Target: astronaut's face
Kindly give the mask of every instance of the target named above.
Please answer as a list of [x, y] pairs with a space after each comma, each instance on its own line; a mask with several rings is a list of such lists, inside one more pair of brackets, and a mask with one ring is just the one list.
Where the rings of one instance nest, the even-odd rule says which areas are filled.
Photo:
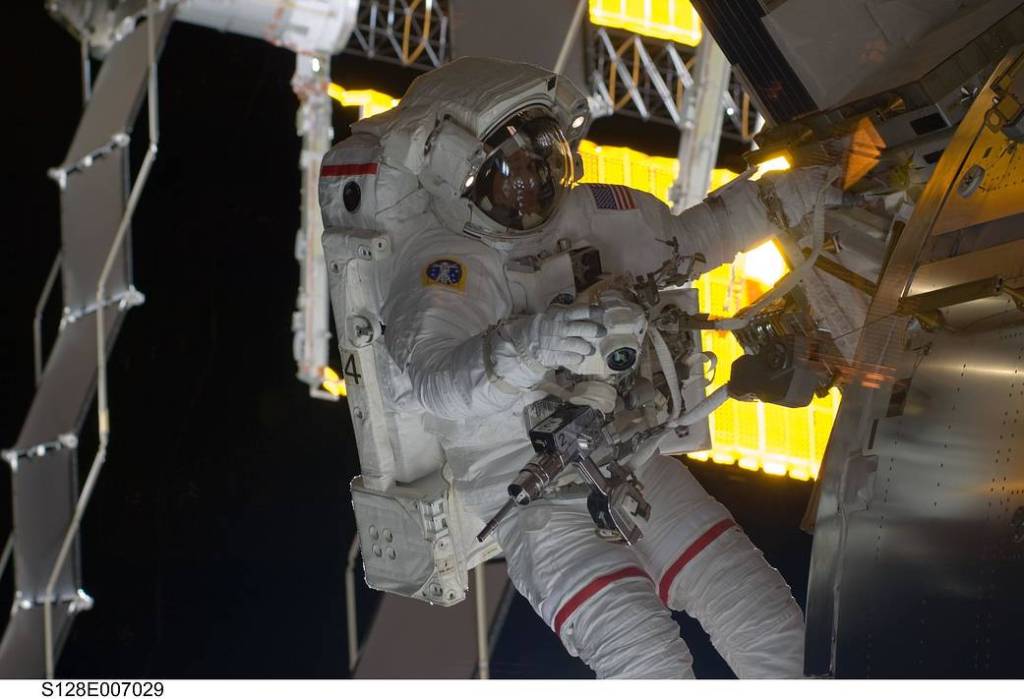
[[473, 186], [467, 194], [481, 210], [498, 223], [515, 231], [527, 231], [538, 227], [551, 217], [572, 182], [572, 160], [570, 147], [555, 119], [543, 109], [530, 109], [515, 115], [492, 132], [485, 140], [490, 154], [481, 167]]
[[503, 158], [499, 164], [500, 176], [492, 177], [491, 200], [497, 207], [520, 212], [525, 228], [530, 228], [543, 222], [543, 213], [542, 198], [547, 181], [550, 177], [549, 170], [546, 162], [532, 154], [519, 150]]

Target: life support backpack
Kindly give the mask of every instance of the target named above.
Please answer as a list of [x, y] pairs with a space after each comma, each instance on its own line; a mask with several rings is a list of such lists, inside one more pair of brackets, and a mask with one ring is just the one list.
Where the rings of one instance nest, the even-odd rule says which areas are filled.
[[352, 480], [351, 488], [367, 582], [370, 587], [447, 606], [464, 600], [468, 584], [469, 544], [459, 525], [458, 507], [453, 504], [453, 494], [442, 474], [444, 456], [438, 437], [425, 431], [416, 410], [398, 410], [395, 405], [409, 389], [408, 380], [390, 358], [383, 340], [382, 307], [388, 296], [393, 258], [411, 235], [432, 221], [426, 192], [419, 187], [416, 175], [384, 163], [380, 142], [374, 133], [360, 132], [334, 146], [323, 158], [319, 183], [319, 196], [324, 225], [323, 248], [351, 418], [359, 455], [361, 475]]

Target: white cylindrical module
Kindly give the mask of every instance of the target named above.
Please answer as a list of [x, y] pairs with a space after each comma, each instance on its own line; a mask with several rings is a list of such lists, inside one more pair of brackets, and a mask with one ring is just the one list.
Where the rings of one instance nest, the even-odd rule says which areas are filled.
[[179, 20], [224, 31], [263, 39], [273, 44], [301, 53], [337, 53], [344, 48], [356, 23], [359, 0], [182, 0], [177, 15]]

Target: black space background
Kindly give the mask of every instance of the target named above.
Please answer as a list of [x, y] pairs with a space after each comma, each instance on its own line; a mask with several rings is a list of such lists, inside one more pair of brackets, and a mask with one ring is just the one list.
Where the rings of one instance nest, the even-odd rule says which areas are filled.
[[[172, 28], [160, 66], [161, 145], [158, 159], [134, 220], [135, 283], [148, 300], [129, 314], [109, 364], [112, 438], [107, 465], [83, 525], [83, 587], [97, 600], [95, 609], [78, 617], [57, 668], [59, 677], [332, 678], [347, 676], [343, 571], [353, 526], [347, 483], [356, 472], [357, 457], [345, 406], [312, 400], [294, 376], [290, 324], [299, 271], [292, 252], [299, 219], [295, 101], [288, 83], [295, 63], [291, 54], [257, 41], [179, 24]], [[33, 308], [59, 244], [58, 192], [45, 170], [61, 162], [81, 113], [77, 44], [44, 11], [41, 3], [19, 3], [5, 47], [3, 196], [6, 225], [0, 239], [0, 391], [0, 447], [13, 444], [33, 394], [31, 324]], [[731, 510], [773, 564], [782, 570], [803, 602], [811, 540], [795, 528], [811, 489], [803, 484], [726, 469], [696, 466], [695, 473]], [[569, 657], [522, 598], [516, 598], [492, 662], [493, 677], [590, 677], [582, 663]], [[597, 122], [594, 140], [672, 155], [677, 132], [622, 118]], [[333, 63], [334, 78], [348, 87], [376, 87], [399, 95], [416, 73], [341, 55]], [[694, 652], [698, 676], [727, 677], [729, 672], [695, 623], [681, 617], [683, 631]], [[10, 528], [10, 480], [0, 476], [0, 539]], [[95, 412], [83, 427], [82, 474], [95, 446]], [[356, 111], [335, 108], [336, 139], [344, 138]], [[0, 584], [0, 608], [6, 610], [13, 588], [9, 573]], [[377, 596], [363, 590], [361, 619], [368, 619]], [[135, 141], [145, 141], [145, 124], [138, 124]], [[48, 315], [54, 327], [58, 303]]]

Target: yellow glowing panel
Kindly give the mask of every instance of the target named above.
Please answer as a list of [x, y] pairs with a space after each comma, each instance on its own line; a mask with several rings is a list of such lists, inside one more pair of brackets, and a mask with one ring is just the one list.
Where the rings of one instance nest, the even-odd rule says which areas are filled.
[[591, 24], [626, 30], [633, 33], [674, 42], [689, 46], [696, 46], [700, 43], [702, 32], [699, 16], [689, 0], [589, 0], [589, 16]]
[[359, 107], [359, 119], [371, 117], [386, 111], [397, 105], [399, 100], [385, 93], [370, 89], [362, 90], [348, 90], [337, 84], [331, 83], [328, 87], [328, 95], [337, 101], [343, 106]]
[[769, 243], [743, 254], [733, 264], [742, 266], [736, 271], [739, 276], [745, 279], [754, 281], [762, 286], [770, 288], [786, 274], [787, 268], [785, 261], [774, 244], [770, 240]]
[[757, 166], [755, 171], [750, 178], [751, 181], [757, 181], [767, 172], [788, 170], [791, 166], [789, 160], [784, 156], [779, 156], [761, 163]]
[[336, 397], [343, 397], [347, 396], [347, 390], [344, 379], [341, 378], [338, 373], [329, 366], [325, 366], [322, 370], [322, 386], [325, 391]]
[[[619, 184], [650, 193], [669, 205], [668, 193], [678, 174], [678, 159], [651, 155], [623, 147], [602, 146], [584, 139], [580, 144], [579, 150], [583, 163], [583, 175], [580, 182], [587, 183]], [[726, 169], [715, 169], [712, 173], [711, 190], [717, 189], [737, 177], [736, 173]]]
[[[791, 409], [754, 402], [729, 401], [711, 416], [712, 450], [690, 456], [719, 463], [736, 463], [739, 467], [750, 470], [760, 470], [773, 475], [786, 475], [797, 480], [808, 480], [816, 478], [840, 400], [838, 391], [833, 389], [825, 398], [815, 398], [807, 408]], [[785, 264], [773, 242], [769, 242], [752, 251], [739, 255], [732, 265], [723, 265], [703, 275], [697, 283], [702, 311], [719, 316], [730, 316], [762, 295], [785, 269]], [[702, 338], [705, 350], [713, 351], [719, 358], [718, 370], [709, 391], [728, 381], [731, 365], [743, 352], [730, 332], [705, 331]]]

